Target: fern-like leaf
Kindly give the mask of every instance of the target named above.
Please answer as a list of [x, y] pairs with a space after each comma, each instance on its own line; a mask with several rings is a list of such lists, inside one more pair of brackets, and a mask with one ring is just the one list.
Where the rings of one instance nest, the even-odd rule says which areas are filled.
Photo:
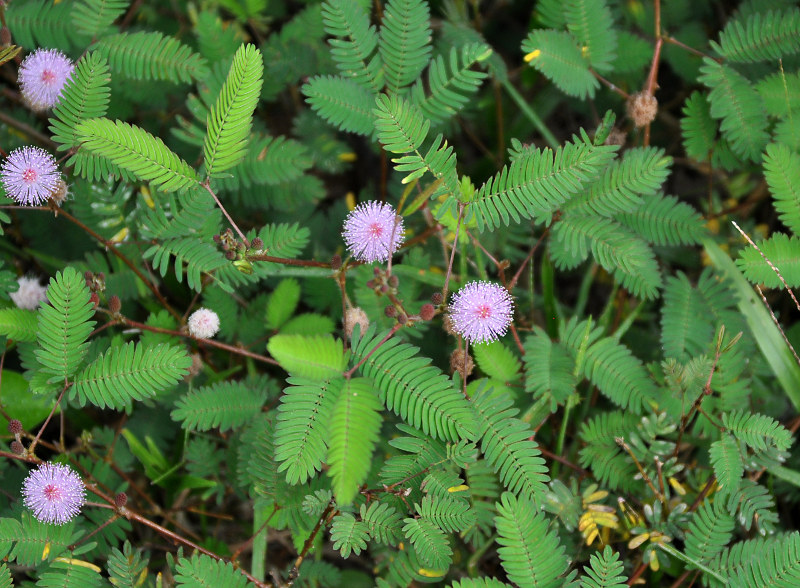
[[0, 588], [13, 588], [13, 583], [10, 571], [5, 563], [1, 563], [0, 566]]
[[730, 144], [732, 150], [740, 157], [757, 162], [769, 138], [767, 130], [767, 117], [761, 98], [745, 77], [728, 65], [721, 64], [708, 57], [703, 60], [700, 81], [710, 88], [709, 99], [711, 116], [721, 120], [721, 131]]
[[578, 368], [580, 373], [592, 381], [600, 391], [621, 408], [630, 410], [639, 414], [646, 402], [656, 399], [657, 395], [655, 385], [640, 360], [633, 355], [628, 348], [612, 337], [602, 337], [602, 331], [599, 327], [588, 333], [586, 320], [579, 322], [574, 318], [563, 326], [562, 342], [575, 356], [582, 355], [582, 362]]
[[[20, 520], [4, 518], [0, 519], [0, 553], [7, 553], [8, 561], [15, 562], [21, 566], [32, 567], [41, 565], [44, 560], [51, 561], [63, 554], [69, 546], [82, 536], [85, 532], [76, 530], [74, 521], [61, 526], [40, 522], [30, 512], [24, 511]], [[50, 548], [45, 550], [46, 545]]]
[[[183, 238], [169, 239], [153, 246], [144, 252], [144, 256], [147, 260], [152, 257], [152, 263], [162, 276], [166, 276], [170, 266], [170, 259], [174, 257], [175, 276], [179, 282], [183, 281], [184, 271], [185, 271], [188, 286], [198, 292], [202, 291], [203, 281], [203, 273], [208, 274], [228, 264], [222, 253], [214, 245], [209, 242], [198, 240], [196, 236]], [[184, 262], [186, 266], [184, 270]]]
[[74, 386], [70, 391], [70, 398], [76, 398], [80, 404], [84, 405], [88, 402], [101, 408], [108, 407], [118, 409], [125, 407], [130, 408], [132, 400], [141, 400], [155, 397], [158, 393], [175, 385], [186, 375], [191, 364], [191, 359], [185, 349], [177, 346], [159, 345], [151, 347], [131, 342], [119, 347], [113, 347], [90, 364], [76, 377]]
[[106, 114], [110, 96], [110, 75], [107, 60], [97, 53], [90, 53], [79, 61], [63, 90], [58, 103], [53, 112], [54, 117], [50, 119], [50, 130], [53, 134], [53, 140], [60, 144], [59, 150], [66, 150], [78, 146], [80, 142], [76, 130], [77, 124], [88, 119], [102, 117]]
[[353, 81], [372, 95], [371, 102], [374, 102], [374, 96], [383, 87], [383, 77], [379, 55], [375, 54], [375, 49], [378, 44], [378, 37], [374, 26], [370, 24], [368, 16], [359, 3], [348, 0], [329, 0], [322, 5], [322, 18], [326, 32], [334, 38], [329, 40], [331, 47], [331, 55], [345, 78]]
[[184, 557], [179, 558], [175, 570], [175, 579], [177, 586], [185, 586], [189, 588], [218, 588], [223, 586], [227, 588], [245, 588], [250, 584], [241, 571], [234, 568], [231, 563], [214, 559], [204, 554], [194, 554], [190, 560]]
[[746, 478], [740, 482], [739, 490], [730, 493], [726, 505], [729, 513], [733, 515], [738, 511], [737, 519], [748, 532], [754, 525], [761, 535], [773, 534], [779, 521], [775, 506], [775, 501], [769, 490], [764, 486]]
[[80, 0], [72, 9], [72, 21], [79, 33], [91, 39], [95, 39], [113, 31], [112, 23], [126, 12], [131, 0]]
[[731, 413], [723, 414], [722, 419], [723, 425], [739, 440], [744, 441], [747, 446], [756, 451], [765, 451], [771, 448], [775, 448], [779, 451], [786, 451], [793, 444], [793, 438], [791, 433], [777, 421], [765, 415], [739, 411], [735, 411]]
[[473, 405], [478, 416], [479, 427], [480, 447], [486, 459], [498, 474], [502, 483], [510, 491], [523, 496], [525, 500], [538, 504], [542, 503], [546, 485], [549, 480], [548, 471], [537, 444], [532, 440], [533, 432], [527, 423], [514, 417], [519, 413], [508, 394], [500, 396], [492, 393], [492, 388], [484, 386], [473, 397]]
[[744, 467], [739, 449], [735, 439], [729, 434], [724, 434], [721, 439], [712, 443], [711, 447], [709, 451], [711, 462], [721, 491], [728, 493], [736, 492], [740, 481], [744, 472]]
[[770, 288], [782, 288], [783, 284], [774, 271], [765, 261], [761, 253], [778, 269], [788, 285], [792, 288], [800, 286], [800, 236], [794, 236], [790, 237], [781, 233], [776, 233], [768, 239], [756, 242], [761, 252], [752, 247], [743, 249], [736, 263], [746, 278], [752, 283], [763, 284]]
[[608, 216], [621, 212], [629, 212], [639, 207], [643, 202], [642, 198], [647, 198], [655, 195], [670, 173], [672, 158], [664, 155], [663, 149], [647, 147], [627, 150], [622, 158], [611, 163], [602, 173], [598, 180], [592, 184], [587, 192], [569, 201], [564, 209], [583, 214], [587, 213]]
[[617, 32], [614, 27], [612, 14], [605, 0], [566, 0], [562, 8], [568, 29], [581, 45], [583, 55], [594, 69], [599, 72], [609, 71], [616, 56], [617, 42]]
[[626, 288], [637, 297], [652, 298], [656, 296], [661, 285], [661, 275], [653, 252], [644, 241], [628, 231], [620, 224], [611, 219], [567, 214], [555, 227], [553, 234], [554, 243], [563, 245], [560, 250], [553, 246], [551, 252], [557, 265], [569, 267], [586, 258], [588, 246], [596, 260]]
[[297, 335], [276, 335], [271, 337], [267, 346], [269, 352], [290, 375], [322, 381], [340, 375], [345, 367], [346, 359], [342, 341], [331, 336], [304, 337]]
[[388, 546], [392, 546], [396, 545], [402, 535], [401, 522], [402, 524], [402, 516], [392, 507], [385, 503], [374, 501], [368, 506], [363, 503], [360, 508], [360, 515], [363, 522], [367, 525], [369, 534], [372, 539], [377, 542]]
[[512, 382], [518, 378], [521, 366], [519, 361], [512, 351], [507, 347], [498, 341], [471, 346], [475, 360], [483, 372], [492, 378], [504, 382]]
[[331, 415], [342, 388], [342, 383], [336, 380], [324, 383], [300, 378], [288, 378], [289, 385], [281, 398], [275, 429], [275, 461], [280, 463], [277, 472], [286, 471], [286, 481], [291, 485], [304, 483], [318, 471], [322, 470], [322, 464], [327, 454], [328, 448]]
[[329, 431], [328, 473], [332, 480], [332, 489], [338, 504], [344, 505], [352, 503], [358, 493], [359, 486], [364, 482], [370, 470], [372, 453], [377, 442], [382, 421], [380, 403], [368, 380], [363, 378], [345, 380], [330, 416]]
[[79, 33], [72, 21], [73, 4], [69, 2], [62, 2], [56, 3], [49, 0], [30, 0], [26, 2], [14, 2], [9, 4], [5, 10], [6, 24], [13, 33], [14, 39], [17, 44], [29, 50], [33, 50], [40, 47], [61, 49], [68, 52], [76, 47], [85, 47], [90, 40]]
[[352, 552], [357, 556], [364, 550], [366, 550], [369, 537], [367, 526], [364, 522], [356, 520], [352, 514], [343, 512], [334, 517], [331, 527], [331, 539], [333, 543], [333, 549], [338, 550], [343, 558], [348, 558]]
[[113, 163], [135, 175], [140, 180], [152, 182], [162, 190], [168, 192], [186, 188], [197, 183], [197, 178], [193, 169], [166, 146], [160, 138], [154, 137], [145, 130], [121, 121], [114, 121], [104, 118], [98, 118], [81, 122], [76, 129], [76, 138], [82, 143], [81, 148], [107, 158]]
[[576, 381], [574, 373], [574, 362], [571, 355], [561, 344], [552, 342], [549, 336], [540, 327], [534, 327], [534, 333], [527, 337], [524, 342], [525, 355], [524, 359], [526, 371], [525, 391], [533, 394], [535, 401], [544, 398], [548, 399], [551, 412], [556, 410], [559, 405], [563, 405], [576, 386]]
[[170, 35], [166, 36], [159, 32], [143, 32], [123, 33], [106, 37], [95, 46], [95, 51], [107, 59], [113, 71], [131, 79], [144, 80], [163, 80], [179, 83], [190, 83], [195, 80], [201, 80], [208, 75], [206, 60]]
[[556, 210], [571, 197], [581, 191], [587, 183], [595, 179], [603, 168], [613, 159], [617, 146], [595, 146], [583, 130], [582, 136], [554, 151], [549, 149], [529, 151], [517, 158], [478, 190], [469, 206], [475, 215], [480, 231], [493, 230], [501, 226], [508, 226], [511, 221], [518, 223], [523, 219], [531, 219], [536, 223], [547, 223]]
[[687, 100], [682, 111], [684, 116], [681, 120], [681, 126], [684, 148], [688, 156], [696, 160], [704, 162], [709, 160], [714, 149], [714, 143], [717, 132], [717, 124], [713, 119], [710, 112], [710, 104], [704, 95], [698, 91], [694, 91]]
[[796, 235], [800, 235], [800, 155], [792, 151], [785, 144], [775, 143], [767, 146], [763, 159], [764, 175], [774, 199], [774, 205], [782, 222]]
[[364, 376], [372, 378], [374, 386], [385, 406], [413, 426], [436, 439], [458, 442], [462, 438], [471, 439], [475, 438], [475, 417], [471, 407], [449, 379], [437, 368], [430, 365], [430, 360], [417, 355], [418, 348], [406, 343], [395, 337], [389, 339], [378, 348], [378, 343], [383, 339], [384, 334], [375, 335], [371, 328], [364, 335], [354, 339], [352, 347], [353, 361], [357, 363], [362, 362], [359, 369]]
[[424, 0], [391, 0], [386, 4], [381, 24], [378, 48], [384, 67], [384, 79], [388, 90], [397, 93], [418, 78], [430, 59], [431, 47], [431, 33], [429, 19], [430, 15], [428, 2]]
[[567, 32], [537, 29], [531, 32], [522, 44], [522, 49], [526, 53], [525, 60], [549, 79], [566, 94], [583, 99], [593, 97], [600, 84], [592, 74], [589, 68], [589, 63], [584, 57], [575, 38]]
[[673, 196], [656, 195], [646, 198], [644, 204], [632, 211], [615, 214], [615, 219], [624, 226], [632, 230], [653, 245], [664, 246], [674, 246], [684, 244], [697, 244], [708, 234], [702, 216], [690, 205]]
[[50, 281], [47, 293], [49, 304], [42, 305], [38, 313], [37, 339], [40, 348], [36, 350], [36, 356], [43, 372], [64, 379], [71, 377], [79, 366], [88, 350], [87, 340], [93, 329], [95, 322], [91, 318], [94, 314], [94, 306], [90, 300], [90, 293], [82, 276], [72, 267], [68, 266]]
[[465, 578], [450, 585], [450, 588], [510, 588], [512, 586], [494, 578]]
[[73, 558], [60, 558], [52, 563], [39, 577], [37, 585], [42, 588], [93, 588], [106, 585], [103, 578], [94, 564]]
[[234, 191], [256, 185], [276, 185], [297, 180], [306, 170], [312, 166], [313, 161], [307, 147], [298, 141], [281, 136], [275, 137], [261, 136], [252, 138], [243, 159], [236, 167], [231, 170], [231, 177], [222, 177], [216, 181], [221, 190]]
[[706, 500], [700, 508], [695, 511], [689, 524], [685, 542], [685, 554], [695, 561], [707, 564], [718, 554], [722, 552], [731, 539], [734, 528], [734, 522], [721, 505], [722, 501], [715, 501], [713, 504]]
[[626, 588], [626, 584], [627, 578], [624, 574], [624, 567], [623, 563], [620, 559], [619, 553], [613, 551], [610, 546], [605, 546], [601, 555], [596, 554], [590, 555], [590, 566], [583, 567], [585, 574], [580, 581], [580, 588]]
[[424, 518], [408, 518], [404, 519], [403, 533], [415, 548], [420, 561], [425, 567], [440, 572], [446, 571], [451, 564], [453, 553], [446, 534], [431, 521]]
[[227, 77], [214, 106], [210, 109], [207, 120], [207, 133], [203, 147], [206, 172], [210, 178], [217, 177], [223, 172], [237, 165], [245, 155], [247, 142], [252, 124], [252, 116], [259, 99], [262, 84], [263, 62], [260, 51], [253, 45], [249, 44], [240, 47], [235, 54]]
[[522, 588], [530, 588], [559, 585], [557, 580], [567, 569], [569, 562], [559, 541], [558, 534], [544, 514], [532, 503], [506, 492], [496, 506], [498, 514], [495, 520], [498, 536], [497, 541], [501, 546], [498, 551], [502, 565], [511, 581]]
[[754, 549], [749, 552], [750, 557], [746, 559], [738, 570], [735, 576], [731, 575], [731, 584], [737, 586], [765, 586], [785, 588], [790, 588], [800, 585], [800, 535], [797, 531], [769, 543], [756, 553]]
[[302, 91], [313, 110], [318, 113], [321, 117], [341, 130], [367, 136], [372, 134], [374, 117], [372, 113], [375, 102], [375, 94], [354, 81], [332, 76], [316, 76], [302, 87]]
[[12, 340], [22, 342], [35, 342], [38, 323], [38, 315], [34, 311], [16, 308], [5, 308], [0, 310], [0, 335], [7, 337]]
[[468, 503], [448, 497], [433, 497], [429, 495], [424, 497], [421, 504], [415, 504], [416, 511], [423, 518], [429, 520], [445, 532], [456, 533], [463, 531], [475, 524], [476, 518], [475, 512], [470, 507]]
[[136, 588], [140, 579], [146, 573], [149, 557], [143, 555], [140, 550], [133, 548], [129, 541], [125, 540], [122, 551], [113, 546], [108, 557], [107, 566], [110, 581], [116, 588]]
[[661, 339], [665, 357], [683, 360], [699, 355], [704, 352], [713, 335], [713, 327], [709, 321], [697, 319], [708, 316], [709, 310], [701, 294], [692, 286], [684, 272], [678, 272], [675, 276], [669, 277], [665, 286], [663, 295]]
[[421, 77], [411, 89], [411, 99], [421, 110], [425, 117], [435, 124], [440, 124], [461, 111], [486, 77], [487, 73], [470, 68], [482, 63], [492, 55], [492, 50], [488, 45], [481, 43], [471, 43], [460, 48], [452, 47], [447, 60], [442, 56], [434, 58], [428, 70], [428, 92], [426, 96], [425, 85]]
[[769, 11], [765, 13], [757, 12], [743, 20], [737, 19], [730, 20], [720, 34], [720, 41], [718, 45], [712, 41], [712, 45], [719, 54], [730, 61], [748, 63], [760, 61], [775, 61], [797, 53], [800, 49], [800, 9], [795, 8], [782, 11]]
[[259, 412], [266, 399], [264, 392], [241, 382], [224, 382], [193, 390], [178, 400], [171, 414], [171, 418], [182, 423], [181, 427], [187, 430], [204, 431], [217, 427], [222, 432], [243, 426]]

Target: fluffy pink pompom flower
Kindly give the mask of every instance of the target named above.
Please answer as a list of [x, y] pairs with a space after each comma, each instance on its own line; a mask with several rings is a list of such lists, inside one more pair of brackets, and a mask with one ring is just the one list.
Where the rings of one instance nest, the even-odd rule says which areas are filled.
[[57, 186], [60, 178], [55, 158], [44, 150], [36, 147], [24, 147], [12, 151], [4, 161], [0, 169], [0, 179], [7, 195], [19, 203], [25, 205], [37, 205], [46, 201]]
[[37, 278], [26, 277], [24, 276], [17, 279], [19, 286], [17, 291], [9, 294], [10, 298], [16, 305], [19, 309], [35, 310], [39, 307], [41, 303], [47, 300], [46, 294], [47, 290], [47, 286], [42, 286]]
[[219, 331], [220, 325], [220, 321], [218, 316], [214, 311], [204, 308], [200, 308], [191, 315], [188, 320], [188, 326], [189, 332], [192, 336], [203, 339], [208, 339], [213, 337]]
[[62, 525], [68, 522], [78, 514], [85, 501], [85, 486], [79, 475], [66, 465], [54, 463], [44, 463], [35, 470], [31, 471], [24, 482], [22, 491], [25, 506], [32, 510], [35, 518], [42, 522]]
[[22, 93], [27, 100], [33, 110], [48, 110], [57, 104], [66, 83], [72, 74], [74, 66], [70, 59], [58, 50], [52, 49], [38, 49], [27, 56], [20, 66], [18, 77]]
[[450, 308], [450, 317], [455, 331], [472, 343], [480, 343], [494, 341], [505, 333], [513, 318], [513, 299], [507, 290], [500, 285], [481, 281], [475, 281], [467, 284], [453, 296]]
[[350, 252], [356, 259], [370, 263], [377, 261], [387, 261], [394, 252], [400, 247], [404, 230], [402, 218], [398, 216], [391, 205], [374, 201], [369, 201], [360, 204], [348, 215], [344, 223], [343, 237]]

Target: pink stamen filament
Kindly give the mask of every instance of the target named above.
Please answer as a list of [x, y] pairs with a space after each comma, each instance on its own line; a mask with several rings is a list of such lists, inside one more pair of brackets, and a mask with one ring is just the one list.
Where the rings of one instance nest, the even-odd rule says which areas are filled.
[[55, 80], [56, 77], [54, 72], [50, 70], [43, 70], [41, 76], [41, 82], [48, 84], [52, 84]]
[[491, 308], [487, 305], [484, 304], [479, 306], [476, 310], [476, 314], [478, 318], [485, 319], [491, 317]]
[[60, 489], [56, 486], [51, 484], [44, 487], [44, 494], [48, 501], [52, 501], [61, 500], [61, 493]]
[[24, 171], [22, 176], [24, 181], [27, 183], [31, 183], [36, 181], [38, 175], [35, 169], [29, 168]]

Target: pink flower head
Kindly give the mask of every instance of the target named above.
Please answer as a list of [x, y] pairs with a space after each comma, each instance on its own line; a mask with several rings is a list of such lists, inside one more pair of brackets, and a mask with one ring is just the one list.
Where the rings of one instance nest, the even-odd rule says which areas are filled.
[[58, 50], [52, 49], [38, 49], [27, 56], [20, 66], [18, 77], [22, 93], [29, 103], [33, 110], [48, 110], [57, 104], [64, 86], [73, 72], [74, 66], [70, 59]]
[[354, 210], [349, 213], [344, 223], [344, 229], [342, 234], [349, 250], [356, 259], [370, 263], [377, 261], [387, 261], [400, 246], [404, 230], [402, 218], [398, 216], [391, 205], [374, 201], [368, 201], [358, 205]]
[[35, 470], [31, 471], [24, 481], [22, 491], [25, 506], [32, 510], [35, 518], [44, 523], [65, 524], [78, 514], [85, 501], [85, 487], [79, 475], [68, 466], [56, 463], [44, 463]]
[[37, 147], [22, 147], [11, 152], [0, 167], [0, 179], [7, 194], [17, 202], [24, 205], [37, 205], [46, 201], [57, 187], [60, 177], [55, 158], [44, 150]]
[[196, 338], [205, 339], [212, 338], [219, 331], [220, 325], [220, 321], [218, 316], [214, 311], [204, 308], [200, 308], [188, 318], [188, 325], [189, 333]]
[[467, 284], [458, 292], [454, 294], [450, 307], [450, 317], [455, 331], [461, 335], [470, 342], [479, 343], [493, 341], [504, 334], [513, 318], [513, 299], [507, 290], [500, 285], [481, 281], [475, 281]]
[[27, 277], [24, 276], [17, 279], [19, 286], [17, 291], [9, 294], [10, 298], [16, 305], [19, 309], [35, 310], [39, 307], [41, 303], [47, 300], [46, 294], [47, 290], [47, 286], [42, 286], [37, 278]]

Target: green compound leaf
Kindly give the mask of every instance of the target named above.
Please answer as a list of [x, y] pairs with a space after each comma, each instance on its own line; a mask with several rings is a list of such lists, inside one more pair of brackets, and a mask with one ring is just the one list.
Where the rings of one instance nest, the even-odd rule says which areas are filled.
[[722, 422], [726, 429], [739, 440], [744, 441], [746, 445], [755, 451], [765, 451], [771, 448], [775, 448], [779, 451], [787, 451], [794, 441], [791, 432], [777, 421], [768, 416], [738, 410], [733, 412], [722, 415]]
[[619, 553], [613, 551], [609, 546], [606, 545], [601, 555], [596, 554], [590, 555], [590, 566], [585, 566], [584, 571], [585, 575], [580, 579], [580, 588], [627, 588], [627, 578], [624, 574], [624, 565], [620, 558]]
[[114, 32], [116, 28], [112, 26], [113, 22], [125, 13], [131, 0], [81, 0], [72, 8], [72, 21], [78, 31], [83, 35], [91, 39], [97, 38], [110, 32]]
[[147, 574], [147, 567], [149, 558], [138, 550], [133, 548], [128, 540], [125, 540], [122, 551], [113, 546], [108, 558], [107, 567], [110, 582], [117, 588], [136, 588], [141, 577]]
[[190, 560], [184, 557], [179, 558], [175, 570], [175, 580], [178, 586], [185, 586], [189, 588], [218, 588], [222, 587], [229, 588], [246, 588], [251, 585], [248, 580], [240, 570], [235, 569], [231, 563], [217, 560], [203, 554], [194, 554]]
[[536, 504], [541, 504], [549, 481], [548, 471], [537, 444], [532, 438], [534, 433], [528, 424], [515, 417], [520, 410], [513, 408], [513, 403], [508, 394], [502, 395], [494, 394], [491, 387], [483, 386], [473, 397], [473, 405], [478, 416], [480, 440], [480, 448], [488, 462], [498, 474], [503, 485], [510, 491], [520, 495], [526, 500]]
[[[765, 257], [779, 270], [781, 275], [791, 288], [800, 286], [800, 237], [796, 236], [790, 237], [781, 233], [775, 233], [768, 239], [755, 242]], [[766, 262], [759, 251], [751, 246], [742, 250], [736, 264], [748, 280], [753, 283], [762, 284], [769, 288], [783, 288], [783, 284], [775, 272]]]
[[763, 159], [764, 165], [764, 175], [773, 197], [775, 207], [782, 222], [795, 234], [800, 235], [800, 155], [790, 150], [786, 145], [773, 143], [767, 146]]
[[447, 570], [451, 564], [453, 553], [449, 543], [448, 536], [431, 521], [424, 518], [406, 518], [404, 521], [403, 532], [415, 548], [420, 561], [425, 567], [438, 571]]
[[113, 71], [135, 80], [164, 80], [176, 83], [190, 83], [196, 80], [202, 80], [209, 74], [205, 59], [171, 36], [166, 36], [159, 32], [143, 32], [123, 33], [103, 38], [95, 47], [95, 51], [107, 59]]
[[54, 117], [50, 119], [50, 130], [53, 134], [53, 140], [60, 144], [59, 151], [79, 146], [80, 141], [75, 128], [79, 123], [86, 120], [105, 116], [110, 98], [110, 90], [109, 85], [111, 78], [107, 60], [97, 53], [90, 53], [78, 62], [69, 80], [62, 91], [58, 104], [53, 111]]
[[375, 94], [354, 81], [332, 76], [316, 76], [302, 87], [302, 91], [312, 109], [324, 119], [341, 130], [367, 136], [371, 135], [373, 131], [374, 116], [372, 112], [375, 102]]
[[83, 277], [73, 268], [69, 266], [52, 278], [47, 293], [49, 304], [43, 304], [38, 312], [38, 326], [36, 338], [40, 347], [35, 353], [43, 372], [56, 376], [63, 380], [69, 378], [78, 368], [88, 350], [89, 344], [87, 340], [96, 322], [90, 319], [94, 314], [94, 306], [90, 299], [90, 293]]
[[596, 146], [582, 129], [581, 136], [554, 151], [548, 148], [527, 150], [482, 186], [476, 193], [469, 205], [475, 215], [480, 231], [493, 230], [511, 223], [519, 223], [524, 219], [532, 219], [536, 224], [549, 222], [556, 210], [572, 197], [582, 191], [587, 184], [595, 180], [603, 169], [613, 160], [617, 146]]
[[476, 361], [481, 370], [490, 377], [503, 382], [511, 382], [518, 379], [521, 366], [520, 362], [511, 350], [498, 340], [494, 342], [472, 345], [472, 351]]
[[288, 373], [295, 376], [321, 381], [341, 375], [346, 364], [346, 358], [342, 341], [329, 335], [321, 335], [308, 337], [300, 335], [276, 335], [270, 338], [267, 348], [269, 352]]
[[736, 492], [744, 472], [744, 467], [738, 445], [734, 437], [729, 434], [724, 434], [721, 439], [712, 443], [709, 453], [714, 472], [721, 491], [728, 493]]
[[369, 540], [368, 527], [363, 521], [357, 521], [353, 515], [347, 512], [343, 512], [334, 517], [331, 527], [331, 539], [333, 542], [333, 549], [340, 551], [341, 557], [347, 559], [351, 553], [358, 555], [367, 548], [367, 541]]
[[580, 43], [583, 55], [598, 73], [610, 70], [615, 59], [618, 40], [611, 11], [605, 0], [565, 0], [563, 9], [567, 27], [570, 32]]
[[379, 54], [374, 54], [378, 41], [378, 36], [367, 14], [359, 3], [348, 0], [330, 0], [322, 4], [322, 19], [326, 33], [335, 38], [330, 39], [331, 56], [344, 77], [340, 78], [350, 80], [374, 96], [383, 86], [383, 74]]
[[685, 555], [691, 559], [706, 565], [716, 556], [723, 551], [731, 539], [734, 528], [734, 520], [725, 510], [721, 500], [715, 500], [713, 504], [707, 500], [694, 512], [688, 527], [685, 542]]
[[269, 300], [266, 313], [266, 326], [271, 329], [279, 329], [293, 315], [298, 303], [300, 299], [301, 290], [299, 282], [293, 278], [288, 278], [281, 281], [271, 294]]
[[498, 515], [494, 518], [498, 535], [497, 542], [501, 546], [498, 551], [502, 565], [511, 581], [522, 588], [533, 588], [561, 585], [557, 580], [567, 569], [569, 562], [564, 552], [564, 546], [560, 544], [557, 531], [551, 525], [551, 521], [532, 503], [524, 499], [519, 499], [507, 491], [496, 504]]
[[548, 78], [565, 93], [582, 99], [593, 98], [596, 90], [600, 87], [600, 83], [592, 74], [589, 68], [589, 62], [585, 59], [575, 38], [570, 34], [566, 32], [539, 29], [531, 32], [522, 44], [522, 48], [526, 55], [525, 60]]
[[373, 540], [388, 546], [393, 546], [397, 544], [402, 535], [401, 531], [402, 515], [397, 512], [394, 508], [385, 503], [374, 501], [369, 506], [362, 504], [360, 508], [360, 515], [362, 520], [368, 527], [369, 535]]
[[160, 392], [173, 387], [186, 375], [191, 364], [191, 358], [183, 347], [164, 345], [159, 345], [152, 347], [131, 342], [118, 347], [113, 347], [93, 361], [76, 377], [74, 386], [70, 391], [70, 398], [76, 398], [81, 406], [90, 403], [101, 408], [109, 407], [119, 409], [124, 407], [130, 409], [132, 401], [153, 398]]
[[437, 368], [430, 365], [431, 360], [417, 355], [419, 349], [393, 336], [377, 348], [385, 333], [374, 335], [374, 330], [370, 329], [364, 335], [354, 339], [352, 349], [353, 361], [357, 363], [363, 361], [359, 369], [364, 376], [372, 378], [374, 386], [385, 406], [413, 426], [436, 439], [458, 442], [462, 438], [473, 439], [475, 435], [475, 416], [471, 407], [459, 390], [454, 387], [452, 381]]
[[217, 427], [222, 432], [242, 426], [258, 414], [266, 399], [264, 390], [254, 389], [250, 383], [228, 381], [190, 391], [176, 402], [175, 407], [170, 416], [173, 420], [182, 422], [182, 428], [187, 430], [204, 431]]
[[221, 173], [235, 166], [244, 158], [252, 123], [253, 112], [259, 100], [262, 85], [263, 63], [260, 51], [253, 45], [249, 44], [240, 47], [235, 54], [228, 75], [215, 104], [208, 113], [207, 122], [207, 134], [204, 141], [203, 149], [206, 172], [210, 178], [219, 177]]
[[358, 494], [359, 487], [366, 479], [371, 467], [372, 454], [378, 439], [382, 420], [381, 412], [382, 406], [368, 379], [364, 378], [344, 380], [331, 414], [329, 428], [328, 474], [332, 479], [331, 486], [338, 505], [351, 504]]
[[[21, 566], [32, 567], [41, 565], [44, 560], [51, 561], [63, 554], [67, 547], [74, 544], [85, 532], [75, 529], [75, 520], [61, 526], [41, 522], [33, 517], [32, 513], [26, 510], [22, 514], [20, 520], [0, 518], [0, 553], [9, 553], [8, 560], [16, 563]], [[50, 548], [45, 550], [46, 545]]]
[[486, 72], [470, 69], [476, 65], [482, 63], [492, 55], [492, 49], [484, 43], [471, 43], [459, 48], [453, 46], [447, 60], [442, 55], [432, 59], [427, 76], [427, 96], [426, 85], [421, 76], [411, 89], [411, 99], [421, 110], [424, 115], [434, 124], [441, 124], [462, 110], [477, 91], [483, 81], [487, 76]]
[[38, 316], [36, 311], [28, 310], [17, 308], [5, 308], [0, 310], [0, 335], [4, 336], [12, 340], [22, 342], [35, 342], [38, 323]]
[[154, 137], [145, 130], [121, 121], [114, 121], [104, 118], [98, 118], [81, 122], [76, 129], [76, 136], [84, 149], [106, 158], [119, 167], [130, 172], [141, 180], [151, 182], [163, 191], [168, 192], [187, 188], [198, 183], [195, 171], [184, 161], [169, 149], [160, 138]]
[[756, 12], [743, 19], [731, 19], [720, 34], [720, 44], [711, 42], [712, 46], [721, 55], [730, 61], [748, 63], [762, 61], [775, 61], [797, 53], [800, 49], [800, 9], [795, 8], [783, 11]]
[[37, 585], [43, 588], [93, 588], [106, 585], [104, 579], [92, 563], [73, 558], [60, 558], [52, 563], [40, 576]]
[[286, 379], [290, 385], [285, 389], [279, 406], [275, 428], [275, 445], [274, 460], [280, 463], [276, 472], [286, 471], [286, 481], [292, 485], [304, 483], [322, 469], [322, 464], [327, 456], [331, 416], [342, 388], [342, 383], [339, 378], [323, 383], [302, 378], [293, 377]]
[[769, 139], [766, 113], [762, 99], [756, 90], [744, 76], [729, 66], [717, 62], [707, 56], [703, 61], [699, 80], [711, 89], [708, 97], [710, 104], [710, 113], [713, 118], [721, 120], [720, 129], [736, 155], [755, 162], [761, 158], [761, 154]]
[[472, 579], [465, 579], [451, 584], [450, 588], [511, 588], [511, 585], [505, 583], [493, 578], [476, 578]]
[[384, 67], [384, 77], [387, 88], [390, 92], [397, 93], [418, 78], [430, 59], [431, 47], [430, 11], [427, 0], [389, 0], [385, 7], [380, 30], [379, 51]]
[[682, 111], [684, 116], [681, 120], [681, 125], [684, 148], [688, 156], [698, 161], [705, 162], [709, 160], [713, 151], [717, 132], [717, 124], [712, 117], [710, 111], [710, 105], [704, 95], [698, 91], [694, 91], [687, 100]]

